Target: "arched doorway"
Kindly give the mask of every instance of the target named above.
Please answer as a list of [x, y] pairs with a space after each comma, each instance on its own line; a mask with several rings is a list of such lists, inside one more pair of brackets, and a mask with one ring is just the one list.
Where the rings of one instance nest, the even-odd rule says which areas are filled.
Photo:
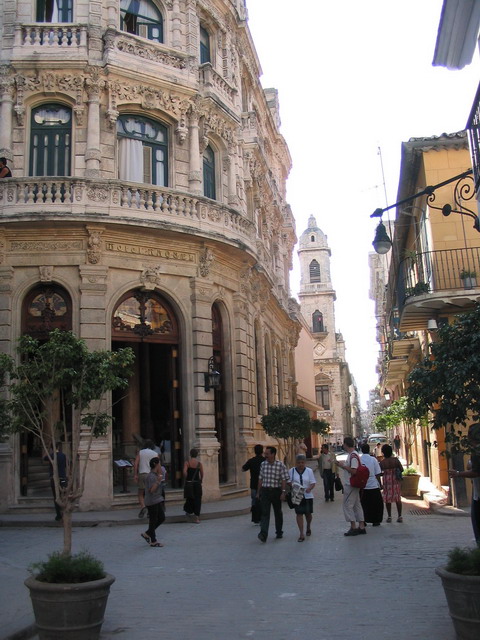
[[161, 449], [163, 461], [167, 469], [167, 482], [170, 487], [179, 487], [182, 483], [183, 443], [180, 410], [179, 335], [177, 318], [170, 304], [156, 292], [137, 289], [125, 293], [117, 304], [112, 317], [112, 350], [127, 346], [134, 350], [136, 356], [134, 373], [130, 380], [128, 390], [116, 392], [113, 397], [113, 413], [112, 442], [114, 459], [132, 459], [140, 443], [149, 438]]
[[[56, 284], [49, 283], [35, 285], [27, 294], [22, 303], [21, 327], [22, 335], [29, 335], [41, 342], [47, 341], [50, 332], [56, 329], [63, 331], [68, 331], [72, 329], [72, 305], [70, 296], [64, 288]], [[51, 494], [48, 465], [43, 464], [43, 457], [44, 453], [40, 439], [32, 434], [22, 431], [20, 435], [20, 495], [25, 496], [41, 496]], [[65, 424], [67, 438], [71, 431], [71, 415], [61, 415], [60, 404], [58, 402], [58, 420]]]
[[219, 483], [225, 483], [228, 479], [228, 436], [226, 428], [225, 413], [225, 384], [224, 377], [225, 373], [224, 360], [224, 341], [222, 317], [217, 303], [212, 305], [212, 340], [214, 361], [216, 370], [221, 374], [220, 379], [222, 383], [219, 387], [214, 389], [215, 432], [220, 446], [218, 457]]

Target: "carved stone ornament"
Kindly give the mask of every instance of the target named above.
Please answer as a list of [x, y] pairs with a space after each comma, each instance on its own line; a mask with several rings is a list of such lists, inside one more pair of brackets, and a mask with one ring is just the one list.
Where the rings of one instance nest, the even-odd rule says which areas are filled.
[[214, 259], [214, 254], [212, 250], [206, 247], [203, 252], [200, 256], [199, 261], [199, 272], [202, 277], [207, 277], [210, 272], [210, 267]]
[[44, 283], [52, 282], [53, 278], [54, 268], [53, 266], [39, 266], [39, 278], [41, 282], [46, 282]]
[[145, 267], [140, 277], [143, 289], [149, 290], [153, 290], [161, 284], [161, 267], [159, 266], [153, 267], [149, 265]]
[[89, 235], [88, 240], [87, 257], [88, 263], [93, 264], [99, 264], [101, 257], [101, 237], [103, 230], [87, 228]]
[[108, 83], [110, 98], [109, 109], [113, 110], [117, 110], [118, 105], [130, 102], [141, 104], [149, 108], [161, 110], [174, 116], [178, 119], [188, 111], [191, 103], [190, 99], [165, 91], [157, 87], [141, 84], [123, 84], [116, 80]]
[[175, 130], [175, 133], [177, 137], [178, 144], [182, 145], [185, 141], [187, 137], [188, 133], [188, 128], [186, 124], [186, 115], [182, 114], [180, 118], [177, 126]]

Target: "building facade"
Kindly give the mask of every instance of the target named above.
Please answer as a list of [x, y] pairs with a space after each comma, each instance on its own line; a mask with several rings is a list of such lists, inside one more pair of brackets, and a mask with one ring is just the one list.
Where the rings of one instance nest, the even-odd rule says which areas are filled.
[[[71, 329], [93, 350], [132, 346], [137, 360], [127, 394], [113, 398], [113, 426], [107, 437], [96, 439], [91, 452], [87, 484], [80, 508], [107, 508], [124, 500], [113, 461], [133, 456], [140, 440], [150, 438], [163, 446], [171, 490], [182, 488], [182, 464], [192, 446], [198, 447], [205, 470], [205, 499], [218, 499], [225, 490], [241, 489], [246, 481], [239, 468], [255, 443], [261, 417], [269, 405], [291, 403], [294, 391], [294, 352], [300, 325], [289, 311], [289, 273], [295, 241], [294, 219], [285, 199], [285, 186], [291, 163], [287, 146], [279, 131], [278, 97], [274, 90], [263, 91], [259, 81], [261, 70], [249, 31], [244, 0], [18, 0], [0, 3], [1, 27], [0, 62], [0, 155], [7, 158], [13, 177], [0, 181], [0, 349], [14, 354], [16, 339], [25, 332], [44, 340], [52, 328]], [[26, 501], [35, 491], [34, 466], [40, 456], [39, 443], [17, 437], [0, 445], [1, 508]], [[221, 387], [209, 389], [204, 376], [212, 367], [221, 374]]]
[[[430, 354], [429, 345], [435, 340], [437, 328], [443, 324], [451, 323], [456, 315], [473, 309], [480, 294], [477, 276], [480, 272], [480, 235], [474, 227], [471, 215], [459, 215], [459, 211], [469, 211], [474, 217], [477, 213], [472, 177], [464, 174], [472, 167], [466, 131], [432, 137], [414, 138], [402, 144], [402, 159], [397, 199], [396, 218], [389, 227], [392, 238], [392, 250], [370, 261], [372, 277], [371, 295], [375, 296], [378, 323], [377, 336], [380, 345], [379, 376], [379, 398], [389, 397], [387, 404], [405, 396], [409, 373], [419, 361]], [[426, 422], [403, 421], [397, 428], [403, 443], [402, 455], [434, 483], [439, 489], [449, 486], [447, 460], [442, 453], [447, 448], [444, 428], [433, 433]], [[404, 200], [422, 193], [426, 186], [438, 186], [432, 193], [417, 197], [410, 203]], [[453, 496], [453, 501], [460, 504], [464, 497]]]
[[318, 413], [318, 417], [330, 422], [330, 438], [333, 442], [342, 441], [344, 435], [353, 434], [350, 392], [351, 378], [348, 365], [345, 358], [345, 343], [341, 334], [336, 331], [334, 304], [336, 297], [331, 280], [330, 267], [331, 252], [325, 235], [317, 225], [315, 217], [310, 215], [307, 229], [300, 235], [298, 252], [301, 277], [299, 295], [301, 311], [312, 333], [314, 340], [314, 356], [316, 403], [324, 409]]

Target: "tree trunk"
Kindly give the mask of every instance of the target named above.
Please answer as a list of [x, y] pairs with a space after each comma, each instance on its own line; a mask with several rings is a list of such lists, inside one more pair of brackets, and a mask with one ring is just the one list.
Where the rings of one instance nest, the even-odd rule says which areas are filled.
[[63, 512], [63, 524], [64, 538], [63, 555], [71, 555], [72, 545], [72, 515], [71, 506], [69, 503], [66, 508]]

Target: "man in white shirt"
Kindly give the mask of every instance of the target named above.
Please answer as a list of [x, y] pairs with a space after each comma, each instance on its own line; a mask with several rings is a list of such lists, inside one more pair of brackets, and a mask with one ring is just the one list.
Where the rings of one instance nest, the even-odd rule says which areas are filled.
[[[360, 500], [360, 490], [356, 487], [351, 486], [350, 482], [351, 476], [355, 475], [360, 464], [360, 459], [354, 448], [354, 441], [352, 437], [346, 436], [343, 441], [343, 448], [348, 454], [346, 462], [337, 461], [337, 466], [344, 470], [344, 478], [343, 482], [344, 486], [343, 507], [344, 514], [346, 521], [350, 523], [350, 529], [343, 534], [346, 536], [356, 536], [362, 534], [366, 534], [364, 516]], [[359, 527], [355, 526], [358, 521]]]
[[150, 471], [150, 460], [157, 457], [158, 455], [154, 448], [154, 443], [150, 440], [145, 440], [142, 448], [137, 455], [134, 464], [134, 480], [138, 485], [138, 500], [141, 508], [138, 515], [139, 518], [143, 518], [147, 511], [144, 498], [145, 488], [145, 480]]

